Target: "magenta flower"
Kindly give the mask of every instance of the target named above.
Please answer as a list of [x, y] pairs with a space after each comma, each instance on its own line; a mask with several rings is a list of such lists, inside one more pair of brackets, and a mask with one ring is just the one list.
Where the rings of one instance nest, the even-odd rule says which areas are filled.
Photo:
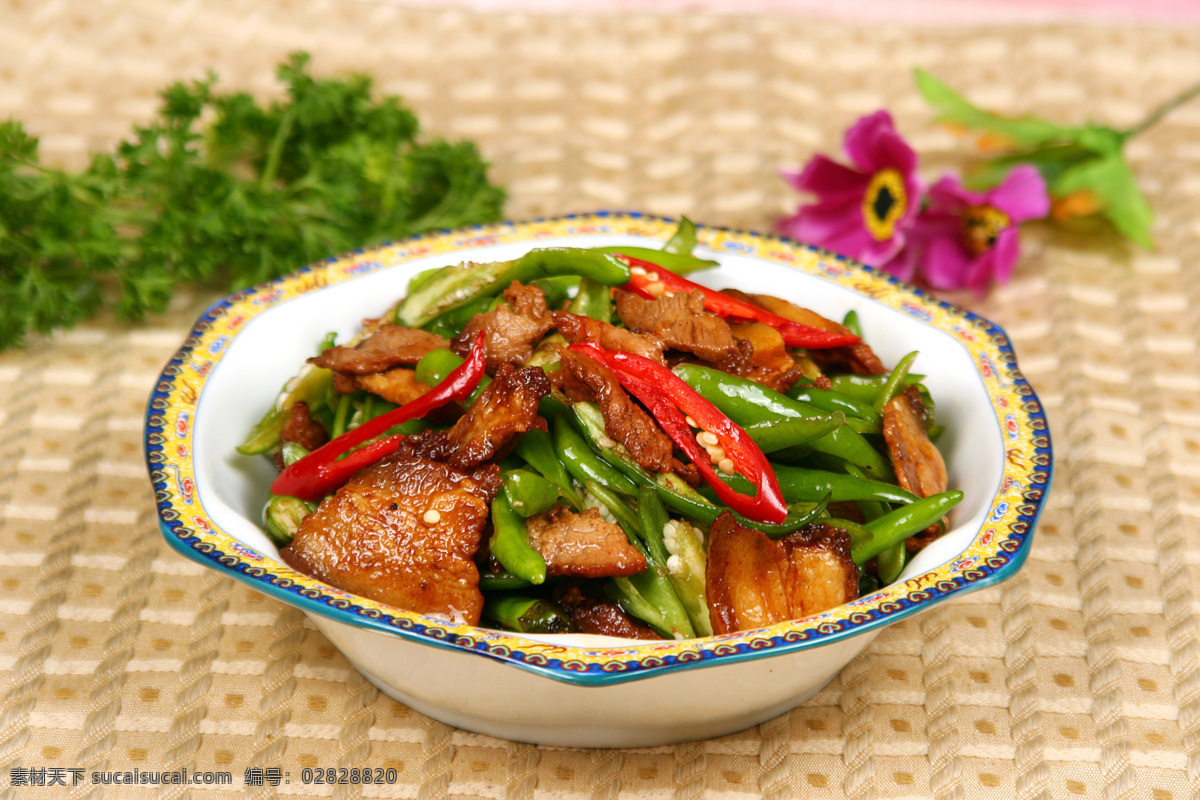
[[1018, 223], [1045, 217], [1051, 205], [1044, 180], [1032, 165], [1020, 165], [1013, 168], [1002, 183], [988, 192], [978, 193], [966, 190], [957, 176], [946, 175], [928, 190], [926, 207], [914, 223], [905, 252], [884, 268], [905, 280], [922, 282], [935, 289], [969, 288], [982, 297], [993, 281], [1003, 284], [1010, 279], [1019, 254]]
[[795, 215], [780, 220], [777, 227], [781, 233], [802, 242], [834, 251], [873, 266], [884, 266], [903, 249], [907, 230], [914, 221], [920, 205], [921, 184], [916, 174], [918, 160], [915, 152], [895, 131], [890, 113], [880, 110], [857, 121], [845, 134], [844, 149], [854, 167], [846, 166], [819, 154], [813, 157], [800, 173], [784, 173], [784, 177], [799, 191], [815, 194], [818, 202], [801, 206]]

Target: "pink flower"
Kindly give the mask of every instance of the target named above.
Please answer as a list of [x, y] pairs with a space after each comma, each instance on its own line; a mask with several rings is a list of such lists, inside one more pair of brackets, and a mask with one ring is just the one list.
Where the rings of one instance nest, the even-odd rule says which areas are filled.
[[784, 177], [799, 191], [815, 194], [818, 202], [801, 206], [795, 215], [780, 220], [777, 227], [781, 233], [802, 242], [834, 251], [872, 266], [883, 266], [895, 257], [904, 246], [906, 233], [918, 213], [922, 186], [916, 174], [918, 160], [915, 152], [894, 129], [892, 119], [887, 111], [880, 110], [857, 121], [846, 133], [843, 147], [854, 167], [844, 165], [818, 154], [798, 173], [784, 173]]
[[904, 280], [922, 282], [935, 289], [969, 288], [982, 297], [993, 281], [1003, 284], [1010, 279], [1019, 254], [1018, 223], [1046, 217], [1050, 204], [1044, 180], [1032, 165], [1019, 165], [1011, 170], [1003, 183], [988, 192], [978, 193], [966, 190], [957, 176], [946, 175], [931, 187], [927, 195], [927, 204], [910, 231], [909, 245], [902, 255], [884, 268]]

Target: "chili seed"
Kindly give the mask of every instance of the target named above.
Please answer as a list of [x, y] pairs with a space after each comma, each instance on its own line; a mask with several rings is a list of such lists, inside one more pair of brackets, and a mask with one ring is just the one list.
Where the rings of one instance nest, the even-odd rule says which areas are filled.
[[709, 447], [714, 447], [719, 444], [719, 440], [716, 435], [708, 431], [703, 431], [696, 435], [697, 440], [702, 446]]
[[718, 464], [718, 470], [728, 475], [734, 474], [735, 466], [731, 459], [726, 458]]
[[423, 514], [423, 521], [427, 524], [435, 524], [440, 521], [441, 517], [440, 513], [436, 510], [431, 509]]

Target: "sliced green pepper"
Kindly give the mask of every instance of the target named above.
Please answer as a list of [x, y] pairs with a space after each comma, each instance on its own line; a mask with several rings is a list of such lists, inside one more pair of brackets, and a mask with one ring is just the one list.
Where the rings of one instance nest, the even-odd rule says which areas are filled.
[[545, 582], [547, 566], [543, 557], [530, 545], [525, 522], [514, 510], [505, 492], [499, 492], [491, 504], [491, 518], [493, 530], [489, 543], [489, 551], [511, 575], [537, 585]]
[[279, 546], [285, 546], [291, 542], [304, 518], [316, 510], [315, 505], [295, 497], [283, 495], [272, 495], [268, 501], [263, 512], [264, 525], [273, 542]]
[[963, 492], [955, 490], [929, 496], [891, 512], [862, 526], [867, 535], [855, 537], [855, 531], [851, 531], [851, 557], [857, 563], [861, 564], [939, 521], [964, 497]]
[[552, 634], [573, 632], [575, 628], [568, 614], [557, 604], [547, 599], [517, 594], [503, 594], [490, 597], [485, 601], [482, 614], [483, 618], [501, 629], [530, 634]]
[[551, 481], [533, 472], [521, 468], [505, 472], [503, 480], [505, 493], [514, 512], [524, 519], [549, 510], [559, 501], [559, 490]]

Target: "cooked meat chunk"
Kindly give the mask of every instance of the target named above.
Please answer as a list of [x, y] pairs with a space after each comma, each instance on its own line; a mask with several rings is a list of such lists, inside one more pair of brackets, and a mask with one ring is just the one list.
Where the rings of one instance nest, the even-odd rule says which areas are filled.
[[488, 519], [489, 505], [500, 486], [499, 467], [492, 465], [467, 473], [435, 461], [393, 455], [359, 473], [303, 520], [293, 542], [281, 552], [284, 561], [294, 568], [340, 589], [411, 611], [441, 616], [457, 624], [478, 624], [483, 601], [478, 585], [479, 574], [473, 559]]
[[485, 332], [487, 351], [487, 370], [492, 375], [500, 365], [506, 363], [519, 366], [529, 359], [536, 343], [553, 327], [553, 321], [546, 307], [544, 294], [541, 289], [514, 281], [504, 292], [506, 302], [491, 311], [473, 316], [460, 333], [452, 340], [451, 349], [458, 354], [465, 357], [480, 331]]
[[572, 344], [587, 342], [595, 342], [605, 349], [632, 353], [663, 364], [663, 341], [650, 334], [641, 334], [580, 315], [557, 311], [552, 313], [555, 326], [565, 339]]
[[661, 339], [666, 347], [692, 353], [704, 361], [715, 362], [735, 351], [735, 344], [728, 323], [720, 317], [705, 311], [703, 295], [698, 292], [687, 294], [681, 292], [649, 301], [632, 293], [616, 290], [614, 294], [618, 316], [627, 327], [639, 333], [653, 334]]
[[[944, 460], [936, 445], [929, 439], [926, 428], [926, 410], [916, 387], [910, 387], [886, 404], [883, 413], [882, 433], [895, 469], [898, 485], [922, 498], [947, 491], [948, 475]], [[905, 542], [909, 550], [921, 549], [941, 533], [941, 525], [935, 524]]]
[[741, 526], [727, 511], [716, 520], [709, 534], [706, 590], [714, 633], [720, 634], [757, 628], [812, 615], [857, 598], [858, 571], [849, 554], [849, 539], [844, 531], [819, 523], [808, 526], [777, 541], [756, 530]]
[[659, 639], [663, 638], [650, 627], [625, 613], [617, 603], [588, 594], [578, 585], [568, 585], [558, 589], [555, 594], [556, 599], [564, 609], [579, 632], [632, 639]]
[[289, 416], [281, 432], [280, 437], [282, 443], [296, 443], [310, 451], [317, 449], [328, 441], [329, 436], [324, 426], [318, 421], [311, 417], [308, 404], [303, 401], [297, 401], [289, 411]]
[[671, 440], [645, 411], [622, 389], [617, 378], [603, 365], [588, 356], [564, 349], [560, 353], [562, 368], [555, 373], [555, 380], [571, 402], [597, 402], [604, 418], [606, 435], [626, 446], [635, 461], [648, 471], [663, 473], [673, 471], [679, 463], [673, 457], [674, 446]]
[[430, 386], [417, 380], [413, 369], [397, 368], [380, 373], [355, 377], [355, 383], [357, 387], [375, 394], [393, 404], [404, 405], [422, 396], [431, 390]]
[[734, 375], [753, 380], [778, 392], [786, 392], [803, 374], [788, 350], [781, 335], [775, 328], [760, 322], [733, 323], [730, 327], [737, 346], [735, 353], [715, 364], [719, 369]]
[[319, 356], [308, 359], [309, 363], [349, 375], [367, 375], [381, 372], [403, 365], [415, 365], [427, 352], [448, 347], [450, 343], [442, 337], [417, 329], [412, 329], [384, 322], [376, 331], [353, 347], [337, 346], [327, 349]]
[[[809, 350], [809, 356], [822, 367], [848, 370], [857, 374], [870, 375], [884, 374], [888, 371], [870, 347], [862, 341], [854, 345], [847, 347]], [[750, 295], [727, 289], [727, 293], [753, 303], [783, 318], [822, 330], [840, 333], [851, 333], [848, 328], [811, 310], [770, 295]]]
[[430, 431], [407, 437], [401, 448], [402, 452], [443, 462], [460, 469], [472, 467], [496, 456], [516, 436], [546, 424], [537, 414], [540, 400], [550, 392], [551, 385], [543, 370], [538, 367], [515, 369], [510, 365], [503, 364], [492, 381], [466, 413], [447, 431]]
[[547, 576], [571, 576], [589, 578], [630, 576], [646, 570], [645, 557], [628, 539], [620, 527], [604, 520], [597, 509], [588, 509], [581, 513], [575, 513], [558, 506], [551, 510], [527, 519], [530, 545], [541, 554], [547, 565]]

